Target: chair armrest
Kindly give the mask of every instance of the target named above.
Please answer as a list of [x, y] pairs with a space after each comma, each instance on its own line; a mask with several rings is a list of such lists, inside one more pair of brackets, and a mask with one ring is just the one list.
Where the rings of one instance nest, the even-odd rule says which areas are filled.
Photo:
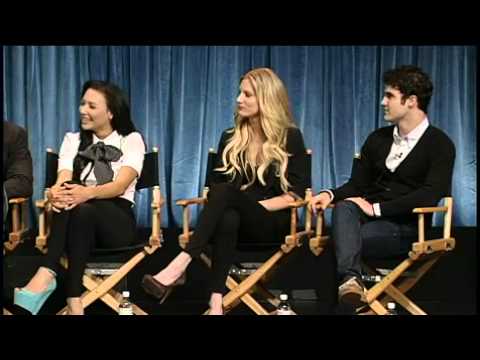
[[196, 198], [184, 199], [180, 199], [176, 201], [176, 205], [183, 206], [188, 206], [194, 204], [204, 205], [207, 201], [207, 199], [206, 198], [198, 197]]
[[35, 202], [35, 206], [38, 208], [44, 208], [48, 205], [49, 201], [48, 199], [40, 199]]
[[287, 207], [292, 209], [296, 208], [300, 208], [305, 206], [308, 205], [309, 201], [307, 200], [303, 200], [303, 199], [301, 200], [297, 200], [293, 202], [289, 203]]
[[[325, 211], [326, 209], [331, 208], [335, 208], [335, 204], [331, 203], [326, 207]], [[317, 210], [320, 211], [324, 211], [324, 210], [320, 210], [320, 209], [317, 205]]]
[[448, 211], [448, 207], [444, 206], [445, 207], [430, 207], [418, 208], [414, 208], [412, 211], [413, 213], [422, 214], [440, 212], [444, 212]]
[[9, 204], [19, 204], [23, 203], [28, 200], [28, 198], [20, 197], [16, 198], [13, 198], [9, 199]]
[[159, 209], [160, 208], [165, 204], [165, 200], [162, 198], [161, 197], [158, 201], [152, 200], [151, 207], [155, 209]]

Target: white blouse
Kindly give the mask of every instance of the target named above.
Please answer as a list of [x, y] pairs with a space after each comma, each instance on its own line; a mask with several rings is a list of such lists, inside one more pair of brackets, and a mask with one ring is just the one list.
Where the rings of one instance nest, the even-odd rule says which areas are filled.
[[[111, 162], [111, 166], [114, 173], [113, 180], [115, 180], [118, 175], [120, 168], [124, 166], [128, 166], [132, 168], [137, 172], [137, 176], [128, 187], [124, 193], [120, 197], [124, 198], [134, 203], [135, 185], [136, 187], [137, 179], [141, 174], [145, 152], [145, 146], [141, 136], [138, 132], [133, 132], [126, 136], [123, 136], [114, 131], [104, 139], [100, 139], [93, 133], [93, 144], [102, 141], [107, 145], [113, 146], [121, 150], [123, 154], [117, 162]], [[74, 159], [77, 154], [80, 143], [80, 133], [67, 132], [65, 136], [60, 149], [58, 165], [58, 171], [65, 170], [73, 171], [73, 165]], [[98, 183], [92, 170], [85, 181], [87, 186], [93, 186]], [[82, 172], [80, 178], [83, 180], [93, 165], [93, 163], [89, 163]]]

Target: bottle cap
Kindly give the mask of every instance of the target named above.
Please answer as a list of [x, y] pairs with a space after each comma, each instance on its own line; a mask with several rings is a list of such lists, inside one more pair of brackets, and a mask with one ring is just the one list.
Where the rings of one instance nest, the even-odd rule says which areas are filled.
[[130, 296], [130, 292], [128, 291], [123, 291], [122, 294], [123, 297], [129, 297]]
[[387, 303], [387, 307], [390, 311], [391, 310], [395, 309], [396, 306], [394, 302], [389, 302]]
[[288, 300], [288, 295], [284, 293], [283, 293], [281, 294], [280, 295], [280, 300], [284, 301]]

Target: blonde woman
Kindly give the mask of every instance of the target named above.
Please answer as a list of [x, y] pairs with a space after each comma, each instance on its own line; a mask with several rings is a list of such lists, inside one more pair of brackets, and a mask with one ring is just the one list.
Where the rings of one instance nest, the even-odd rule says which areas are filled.
[[184, 272], [193, 258], [197, 258], [209, 243], [213, 244], [212, 263], [212, 281], [209, 313], [214, 316], [223, 314], [222, 302], [229, 269], [232, 264], [236, 242], [240, 238], [255, 242], [280, 242], [289, 230], [289, 217], [288, 204], [295, 200], [291, 192], [303, 196], [307, 179], [305, 160], [305, 149], [302, 134], [295, 125], [290, 110], [287, 92], [282, 82], [272, 70], [267, 68], [260, 68], [249, 71], [241, 79], [234, 128], [224, 131], [219, 142], [218, 157], [208, 202], [200, 214], [195, 232], [185, 250], [172, 260], [168, 266], [155, 275], [145, 275], [142, 282], [144, 290], [162, 302], [169, 292], [169, 288], [180, 283]]

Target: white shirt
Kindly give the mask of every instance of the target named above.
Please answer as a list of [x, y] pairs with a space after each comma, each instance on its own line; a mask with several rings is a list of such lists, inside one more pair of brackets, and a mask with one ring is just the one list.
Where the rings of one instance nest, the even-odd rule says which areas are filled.
[[[124, 166], [128, 166], [132, 168], [137, 172], [137, 176], [128, 187], [124, 193], [120, 197], [124, 198], [134, 203], [135, 186], [142, 170], [145, 152], [145, 146], [141, 136], [138, 132], [133, 132], [126, 136], [123, 136], [114, 131], [104, 139], [100, 139], [93, 133], [93, 144], [101, 141], [108, 145], [114, 146], [122, 151], [122, 155], [119, 160], [115, 162], [111, 162], [111, 166], [114, 173], [113, 180], [115, 180], [118, 175], [120, 168]], [[80, 143], [80, 132], [74, 133], [68, 132], [65, 136], [60, 149], [58, 165], [58, 171], [65, 170], [73, 171], [73, 165], [74, 159], [77, 154]], [[93, 171], [92, 170], [85, 181], [87, 186], [94, 186], [97, 182]], [[82, 172], [80, 178], [82, 179], [86, 176], [93, 164], [89, 163]]]
[[393, 173], [401, 163], [408, 155], [417, 143], [428, 127], [429, 123], [428, 118], [425, 118], [421, 123], [406, 135], [404, 137], [400, 136], [399, 131], [397, 126], [394, 127], [393, 132], [393, 142], [391, 147], [390, 152], [386, 159], [385, 164], [388, 169]]
[[[393, 130], [393, 142], [389, 154], [386, 159], [385, 162], [386, 167], [393, 173], [402, 162], [405, 159], [415, 146], [430, 124], [427, 117], [425, 119], [404, 137], [400, 136], [398, 126], [395, 126]], [[373, 207], [374, 214], [377, 218], [381, 216], [381, 212], [379, 203], [374, 203]]]

